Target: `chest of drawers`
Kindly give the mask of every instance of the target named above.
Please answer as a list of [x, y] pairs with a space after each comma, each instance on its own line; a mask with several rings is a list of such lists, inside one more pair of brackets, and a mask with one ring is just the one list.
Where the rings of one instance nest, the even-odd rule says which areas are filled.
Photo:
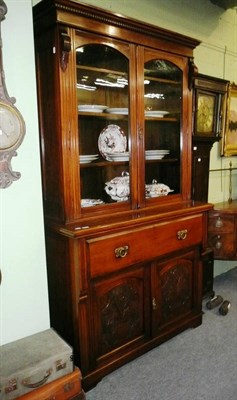
[[[73, 225], [66, 227], [46, 228], [46, 241], [52, 250], [48, 254], [48, 278], [51, 303], [51, 321], [68, 341], [73, 343], [76, 365], [79, 365], [83, 376], [82, 382], [86, 390], [99, 381], [103, 376], [182, 331], [188, 328], [198, 326], [202, 321], [202, 267], [208, 257], [205, 252], [206, 244], [203, 240], [203, 233], [206, 229], [207, 219], [206, 205], [201, 204], [181, 210], [171, 209], [165, 215], [159, 214], [154, 218], [148, 215], [122, 221], [113, 220], [113, 231], [105, 223], [95, 227], [86, 225], [79, 229]], [[79, 341], [69, 338], [76, 331]]]
[[231, 260], [237, 260], [237, 236], [236, 232], [237, 220], [237, 200], [235, 200], [230, 203], [226, 202], [215, 204], [214, 209], [209, 212], [208, 225], [208, 244], [214, 251], [214, 259]]

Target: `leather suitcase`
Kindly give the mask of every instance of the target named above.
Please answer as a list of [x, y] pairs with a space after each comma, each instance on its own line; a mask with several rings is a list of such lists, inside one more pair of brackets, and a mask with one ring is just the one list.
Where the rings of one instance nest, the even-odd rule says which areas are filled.
[[52, 328], [44, 331], [2, 346], [0, 349], [0, 400], [13, 400], [26, 393], [73, 372], [74, 368], [73, 361], [73, 350]]
[[84, 400], [86, 399], [84, 391], [81, 388], [81, 374], [79, 369], [75, 367], [75, 371], [65, 376], [45, 385], [40, 388], [34, 390], [29, 393], [19, 397], [18, 400]]

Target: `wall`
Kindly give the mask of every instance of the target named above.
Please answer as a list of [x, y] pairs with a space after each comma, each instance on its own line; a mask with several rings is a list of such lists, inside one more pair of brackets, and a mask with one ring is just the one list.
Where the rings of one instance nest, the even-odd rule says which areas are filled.
[[[3, 274], [3, 280], [0, 288], [1, 302], [0, 324], [1, 328], [1, 344], [6, 343], [48, 328], [49, 324], [46, 271], [45, 258], [39, 151], [33, 44], [31, 0], [5, 0], [8, 7], [6, 19], [2, 24], [2, 35], [4, 47], [4, 66], [8, 91], [10, 96], [15, 96], [17, 100], [16, 104], [24, 116], [27, 129], [24, 141], [12, 163], [14, 170], [21, 172], [22, 177], [9, 188], [1, 190], [1, 267]], [[237, 11], [233, 9], [226, 11], [214, 5], [208, 0], [158, 0], [88, 0], [83, 3], [95, 5], [178, 32], [200, 39], [202, 43], [194, 52], [195, 60], [200, 72], [237, 82]], [[210, 173], [209, 201], [216, 202], [228, 199], [228, 173]], [[230, 158], [220, 158], [219, 145], [215, 144], [211, 153], [211, 169], [228, 166]], [[235, 263], [215, 262], [215, 275], [235, 265]], [[233, 171], [233, 198], [237, 198], [237, 173]], [[237, 166], [236, 158], [232, 158], [233, 166]], [[32, 0], [33, 6], [40, 0]]]
[[9, 95], [16, 98], [16, 106], [24, 116], [26, 127], [26, 134], [23, 142], [17, 151], [18, 155], [12, 159], [12, 170], [21, 172], [21, 178], [6, 189], [0, 189], [1, 247], [1, 258], [0, 262], [2, 273], [2, 283], [0, 287], [0, 343], [4, 344], [41, 331], [49, 327], [49, 315], [44, 241], [42, 200], [38, 132], [38, 121], [36, 101], [35, 68], [34, 64], [32, 18], [32, 9], [31, 0], [5, 0], [8, 10], [6, 18], [2, 23], [3, 61], [7, 88]]

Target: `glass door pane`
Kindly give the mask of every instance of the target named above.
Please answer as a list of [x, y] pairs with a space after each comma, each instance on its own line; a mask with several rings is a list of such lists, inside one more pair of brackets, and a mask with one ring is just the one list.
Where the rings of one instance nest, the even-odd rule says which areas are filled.
[[123, 54], [109, 45], [99, 44], [87, 44], [76, 49], [77, 72], [77, 90], [79, 141], [81, 193], [81, 203], [84, 210], [90, 207], [90, 212], [99, 207], [116, 203], [129, 204], [130, 192], [129, 175], [130, 171], [129, 132], [129, 78], [128, 74], [129, 68], [128, 58]]
[[147, 199], [160, 197], [180, 193], [181, 189], [181, 178], [180, 174], [181, 166], [181, 133], [182, 89], [182, 71], [169, 61], [160, 59], [154, 59], [145, 63], [144, 74], [144, 91], [145, 135], [145, 169], [146, 197]]

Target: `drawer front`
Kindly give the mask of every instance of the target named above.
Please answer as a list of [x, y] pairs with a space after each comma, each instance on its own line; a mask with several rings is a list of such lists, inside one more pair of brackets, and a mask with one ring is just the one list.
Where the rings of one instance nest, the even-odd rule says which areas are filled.
[[95, 277], [124, 268], [128, 266], [161, 256], [173, 251], [179, 250], [202, 242], [203, 220], [201, 215], [197, 216], [177, 219], [172, 221], [156, 224], [145, 228], [124, 231], [120, 233], [87, 240], [87, 247], [91, 277]]
[[208, 245], [213, 249], [214, 253], [214, 258], [217, 259], [226, 259], [226, 260], [235, 258], [235, 251], [236, 246], [234, 238], [234, 234], [230, 233], [216, 233], [210, 232], [212, 233], [208, 233]]
[[233, 232], [234, 230], [234, 216], [232, 215], [226, 215], [219, 213], [215, 212], [211, 212], [209, 213], [208, 224], [208, 231], [213, 231], [217, 233], [224, 232], [228, 233], [229, 232]]

